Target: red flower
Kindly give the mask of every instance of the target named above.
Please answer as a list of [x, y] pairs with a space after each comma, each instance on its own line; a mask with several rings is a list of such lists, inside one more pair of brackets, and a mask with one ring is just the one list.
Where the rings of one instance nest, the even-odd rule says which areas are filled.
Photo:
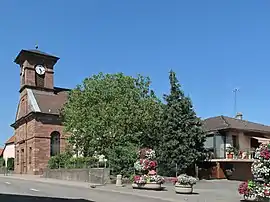
[[270, 196], [270, 194], [269, 190], [264, 190], [264, 195], [266, 196]]
[[156, 168], [157, 164], [157, 162], [155, 161], [150, 161], [149, 163], [149, 167], [153, 169]]
[[246, 182], [242, 182], [239, 186], [238, 190], [239, 194], [244, 195], [248, 195], [249, 191], [248, 187], [248, 183]]

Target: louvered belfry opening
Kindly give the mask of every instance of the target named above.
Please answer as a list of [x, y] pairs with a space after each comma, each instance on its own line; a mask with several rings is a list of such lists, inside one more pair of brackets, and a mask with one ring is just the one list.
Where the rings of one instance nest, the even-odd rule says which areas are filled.
[[40, 75], [36, 73], [35, 76], [36, 74], [35, 78], [36, 76], [35, 80], [36, 82], [36, 86], [39, 87], [44, 87], [45, 83], [45, 74], [41, 75]]

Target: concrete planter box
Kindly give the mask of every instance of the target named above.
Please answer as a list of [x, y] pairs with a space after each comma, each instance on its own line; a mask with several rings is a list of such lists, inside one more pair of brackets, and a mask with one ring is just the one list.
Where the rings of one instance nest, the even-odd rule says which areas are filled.
[[193, 185], [184, 185], [177, 183], [175, 185], [175, 192], [178, 194], [189, 194], [193, 193]]
[[160, 185], [162, 184], [155, 183], [151, 183], [141, 184], [133, 183], [132, 186], [133, 189], [139, 189], [154, 190], [161, 190], [164, 188]]

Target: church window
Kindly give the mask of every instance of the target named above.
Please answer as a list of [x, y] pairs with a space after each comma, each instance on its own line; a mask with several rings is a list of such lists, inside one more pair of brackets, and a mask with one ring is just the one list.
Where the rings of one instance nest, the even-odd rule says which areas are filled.
[[32, 147], [29, 147], [29, 164], [31, 164], [32, 158]]
[[54, 156], [59, 154], [60, 152], [60, 133], [56, 131], [55, 131], [51, 133], [50, 144], [50, 156]]
[[17, 150], [16, 161], [17, 159], [17, 165], [19, 165], [19, 150]]

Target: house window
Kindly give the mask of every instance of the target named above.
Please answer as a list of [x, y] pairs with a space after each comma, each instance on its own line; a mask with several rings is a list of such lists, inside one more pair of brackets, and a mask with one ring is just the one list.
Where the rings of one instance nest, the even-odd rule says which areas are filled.
[[205, 144], [204, 142], [204, 147], [207, 149], [213, 149], [214, 147], [214, 137], [212, 134], [211, 136], [207, 136], [206, 139]]
[[16, 161], [17, 159], [17, 165], [19, 165], [19, 150], [17, 150]]
[[239, 147], [238, 146], [238, 137], [236, 135], [232, 135], [232, 144], [234, 145], [231, 145], [235, 148]]
[[32, 147], [29, 147], [29, 164], [31, 164], [32, 158]]
[[55, 131], [51, 133], [50, 146], [50, 156], [54, 156], [59, 154], [60, 152], [60, 133], [56, 131]]

